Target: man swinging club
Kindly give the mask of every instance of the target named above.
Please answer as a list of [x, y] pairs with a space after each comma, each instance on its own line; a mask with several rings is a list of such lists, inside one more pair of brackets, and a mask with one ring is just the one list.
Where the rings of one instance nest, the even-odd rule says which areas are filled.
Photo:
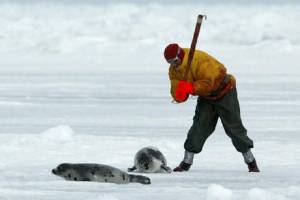
[[194, 154], [200, 153], [206, 140], [214, 131], [219, 117], [220, 118], [226, 133], [231, 139], [233, 144], [237, 151], [242, 153], [245, 162], [248, 166], [249, 172], [259, 172], [255, 159], [250, 149], [253, 148], [253, 141], [247, 135], [247, 131], [244, 127], [240, 115], [240, 109], [237, 94], [235, 78], [226, 72], [227, 71], [223, 64], [205, 52], [201, 51], [195, 49], [196, 44], [203, 17], [203, 15], [199, 15], [198, 18], [192, 43], [190, 49], [186, 48], [181, 48], [177, 43], [169, 44], [164, 51], [164, 56], [166, 60], [170, 65], [169, 70], [169, 75], [171, 86], [171, 94], [173, 98], [178, 104], [186, 101], [190, 95], [198, 96], [197, 104], [192, 125], [188, 133], [184, 145], [185, 151], [183, 160], [173, 171], [177, 172], [188, 171], [193, 163]]

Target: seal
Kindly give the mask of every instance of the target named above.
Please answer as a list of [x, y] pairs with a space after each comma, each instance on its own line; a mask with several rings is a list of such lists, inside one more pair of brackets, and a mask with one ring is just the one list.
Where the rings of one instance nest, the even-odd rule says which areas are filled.
[[87, 163], [63, 163], [59, 165], [54, 169], [52, 169], [52, 173], [63, 178], [67, 180], [78, 181], [84, 181], [103, 182], [121, 184], [126, 184], [135, 182], [136, 183], [147, 184], [151, 184], [151, 179], [145, 176], [135, 175], [129, 174], [121, 170], [114, 167], [108, 165]]
[[162, 153], [157, 148], [149, 146], [150, 147], [145, 147], [138, 151], [135, 156], [134, 161], [134, 166], [128, 169], [129, 172], [135, 171], [143, 173], [170, 173], [172, 172], [171, 168], [167, 166], [167, 162], [166, 159]]

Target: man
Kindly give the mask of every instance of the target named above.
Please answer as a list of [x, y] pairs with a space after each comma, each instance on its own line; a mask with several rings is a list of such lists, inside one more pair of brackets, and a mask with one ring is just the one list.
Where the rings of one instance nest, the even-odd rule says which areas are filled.
[[204, 52], [196, 50], [189, 70], [187, 67], [189, 49], [185, 48], [181, 48], [178, 44], [170, 44], [165, 48], [164, 57], [170, 65], [169, 72], [169, 76], [171, 84], [171, 94], [174, 100], [179, 103], [185, 102], [191, 94], [198, 96], [197, 104], [193, 123], [188, 133], [187, 138], [184, 144], [185, 151], [183, 161], [172, 171], [180, 172], [189, 170], [193, 162], [194, 154], [200, 153], [206, 140], [214, 131], [219, 117], [220, 118], [226, 133], [231, 139], [233, 144], [237, 151], [242, 153], [245, 162], [248, 166], [249, 172], [259, 172], [255, 159], [250, 149], [253, 148], [253, 141], [247, 135], [247, 131], [244, 127], [240, 115], [240, 111], [236, 88], [235, 86], [236, 82], [234, 77], [226, 72], [226, 68], [221, 63], [211, 56]]

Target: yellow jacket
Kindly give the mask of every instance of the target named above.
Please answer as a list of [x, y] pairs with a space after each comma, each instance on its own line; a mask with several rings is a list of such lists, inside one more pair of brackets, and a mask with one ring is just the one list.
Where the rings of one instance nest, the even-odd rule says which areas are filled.
[[[202, 51], [196, 50], [194, 53], [194, 55], [190, 70], [187, 77], [187, 81], [193, 83], [195, 91], [193, 95], [197, 95], [209, 99], [213, 99], [215, 100], [220, 98], [226, 94], [229, 91], [228, 88], [232, 89], [235, 85], [235, 78], [231, 75], [227, 76], [229, 81], [226, 82], [227, 90], [219, 87], [225, 86], [224, 81], [227, 74], [224, 65], [208, 54]], [[189, 49], [184, 48], [185, 55], [181, 65], [176, 68], [171, 66], [170, 65], [169, 72], [169, 76], [171, 84], [171, 94], [174, 100], [178, 102], [175, 97], [175, 92], [177, 88], [178, 83], [180, 80], [184, 80], [185, 73], [187, 69], [187, 65]], [[213, 94], [217, 91], [222, 91], [221, 94]]]

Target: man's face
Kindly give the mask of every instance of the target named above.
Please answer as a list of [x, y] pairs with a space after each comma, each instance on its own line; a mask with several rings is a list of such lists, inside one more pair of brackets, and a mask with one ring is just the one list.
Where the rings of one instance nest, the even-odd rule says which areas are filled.
[[177, 57], [169, 61], [168, 61], [171, 65], [173, 67], [177, 68], [181, 65], [182, 61], [178, 56]]

